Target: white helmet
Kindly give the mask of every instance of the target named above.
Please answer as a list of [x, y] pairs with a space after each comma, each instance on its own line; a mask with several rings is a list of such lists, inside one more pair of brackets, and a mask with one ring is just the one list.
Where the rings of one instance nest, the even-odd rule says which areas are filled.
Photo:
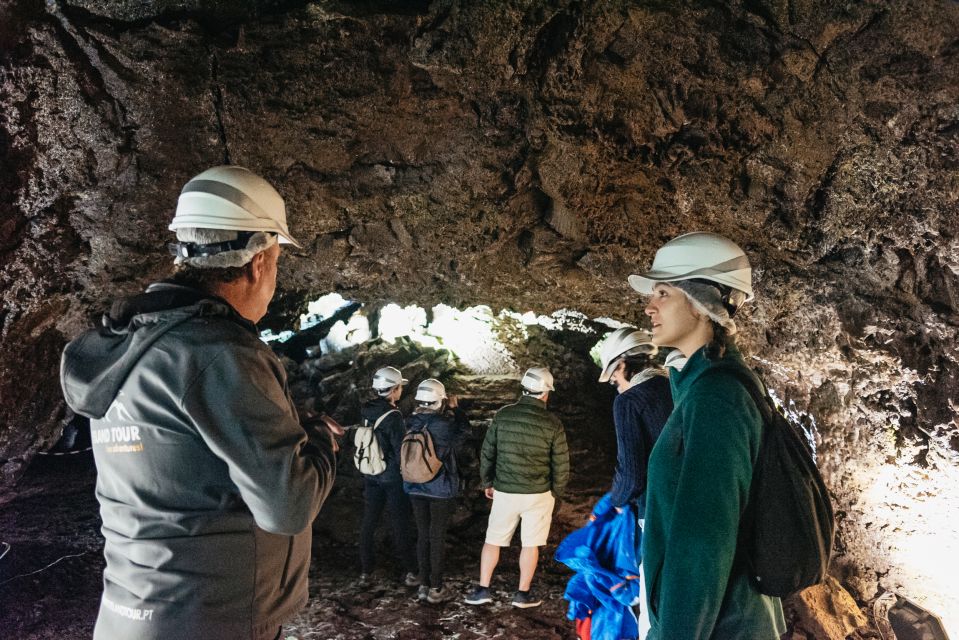
[[637, 291], [644, 294], [651, 294], [656, 283], [700, 279], [724, 285], [746, 294], [746, 301], [753, 299], [751, 278], [752, 272], [748, 258], [740, 247], [726, 238], [717, 234], [705, 232], [695, 232], [682, 235], [669, 241], [657, 251], [651, 269], [645, 274], [629, 276], [629, 283]]
[[543, 367], [532, 367], [525, 372], [521, 382], [522, 387], [526, 390], [533, 393], [540, 394], [554, 390], [553, 381], [553, 376], [547, 368]]
[[430, 378], [423, 381], [418, 385], [415, 396], [416, 402], [437, 403], [446, 398], [445, 386], [437, 379]]
[[175, 215], [168, 229], [175, 231], [182, 228], [195, 228], [277, 233], [280, 241], [302, 248], [290, 234], [287, 226], [285, 205], [282, 197], [268, 182], [247, 169], [236, 166], [219, 166], [204, 171], [187, 182], [180, 194]]
[[396, 368], [391, 366], [387, 366], [376, 371], [372, 379], [372, 388], [383, 396], [397, 386], [408, 384], [409, 380], [402, 377], [401, 371]]
[[658, 353], [658, 347], [651, 343], [652, 335], [647, 331], [629, 327], [623, 327], [611, 333], [603, 343], [600, 349], [600, 357], [603, 370], [598, 382], [608, 382], [615, 368], [621, 357], [642, 354], [654, 356]]

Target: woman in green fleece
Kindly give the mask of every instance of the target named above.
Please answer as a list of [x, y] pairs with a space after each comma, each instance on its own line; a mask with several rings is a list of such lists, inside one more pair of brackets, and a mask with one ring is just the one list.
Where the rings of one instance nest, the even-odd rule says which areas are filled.
[[763, 427], [759, 411], [733, 370], [749, 371], [732, 338], [737, 329], [732, 318], [741, 305], [752, 298], [751, 267], [743, 251], [728, 239], [711, 233], [690, 233], [674, 239], [658, 250], [649, 273], [630, 276], [630, 285], [639, 292], [651, 296], [645, 311], [652, 321], [652, 340], [657, 346], [674, 348], [689, 359], [681, 369], [671, 374], [670, 383], [675, 407], [651, 454], [648, 467], [646, 521], [642, 547], [651, 629], [647, 640], [777, 640], [785, 629], [780, 599], [762, 595], [752, 583], [737, 547], [740, 517], [745, 507]]

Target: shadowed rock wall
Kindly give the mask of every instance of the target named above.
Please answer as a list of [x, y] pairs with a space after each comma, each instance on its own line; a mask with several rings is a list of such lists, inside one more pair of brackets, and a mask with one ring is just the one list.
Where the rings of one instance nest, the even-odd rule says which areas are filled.
[[703, 228], [725, 234], [745, 246], [757, 269], [757, 300], [741, 323], [744, 342], [779, 394], [816, 431], [819, 460], [838, 499], [843, 552], [836, 569], [861, 598], [873, 597], [879, 584], [943, 608], [959, 550], [959, 495], [959, 450], [956, 309], [959, 292], [959, 5], [946, 1], [834, 3], [811, 0], [678, 3], [552, 2], [124, 2], [0, 0], [0, 297], [0, 463], [9, 482], [34, 452], [56, 440], [62, 407], [56, 377], [59, 348], [93, 319], [107, 297], [136, 290], [168, 269], [166, 228], [180, 185], [203, 168], [226, 161], [247, 166], [271, 180], [287, 198], [292, 230], [307, 248], [285, 252], [272, 325], [287, 323], [307, 297], [334, 290], [363, 301], [471, 304], [548, 312], [562, 307], [639, 322], [642, 308], [624, 281], [630, 271], [648, 265], [658, 244], [680, 233]]

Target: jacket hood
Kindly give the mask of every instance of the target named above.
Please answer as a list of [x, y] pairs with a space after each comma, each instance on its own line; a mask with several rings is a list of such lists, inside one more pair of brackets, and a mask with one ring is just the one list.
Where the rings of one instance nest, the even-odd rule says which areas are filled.
[[407, 422], [407, 427], [413, 429], [428, 428], [434, 424], [439, 423], [449, 423], [449, 415], [444, 411], [443, 413], [428, 411], [422, 412], [415, 412], [408, 417]]
[[66, 346], [61, 359], [61, 384], [66, 402], [74, 412], [92, 419], [99, 419], [103, 417], [132, 369], [156, 340], [185, 321], [202, 316], [224, 316], [234, 321], [256, 334], [255, 326], [237, 313], [225, 300], [195, 289], [167, 282], [152, 284], [144, 293], [114, 302], [110, 311], [102, 316], [102, 327], [85, 332]]

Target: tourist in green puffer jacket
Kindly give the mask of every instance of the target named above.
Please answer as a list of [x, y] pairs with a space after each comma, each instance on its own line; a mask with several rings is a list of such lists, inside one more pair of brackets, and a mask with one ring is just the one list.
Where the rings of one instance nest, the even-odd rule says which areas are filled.
[[484, 547], [482, 552], [479, 585], [466, 597], [467, 604], [480, 605], [491, 601], [489, 586], [502, 547], [509, 545], [517, 526], [522, 522], [519, 587], [512, 601], [513, 606], [523, 608], [539, 606], [541, 601], [529, 592], [538, 561], [539, 547], [546, 544], [556, 499], [561, 497], [568, 481], [569, 461], [567, 442], [562, 422], [545, 408], [549, 395], [554, 388], [552, 374], [543, 367], [534, 367], [526, 371], [521, 381], [523, 393], [518, 402], [502, 408], [495, 416], [488, 430], [482, 446], [480, 476], [486, 497], [493, 500]]
[[651, 296], [645, 311], [651, 317], [653, 343], [678, 350], [689, 360], [669, 377], [675, 408], [652, 452], [648, 466], [646, 522], [642, 545], [651, 629], [648, 640], [777, 640], [785, 629], [780, 599], [761, 594], [750, 580], [742, 554], [737, 551], [740, 518], [747, 501], [763, 426], [761, 414], [735, 372], [750, 372], [732, 339], [737, 329], [731, 316], [752, 296], [750, 263], [740, 247], [719, 235], [693, 232], [672, 240], [657, 252], [651, 272], [630, 277], [630, 284], [640, 292]]

